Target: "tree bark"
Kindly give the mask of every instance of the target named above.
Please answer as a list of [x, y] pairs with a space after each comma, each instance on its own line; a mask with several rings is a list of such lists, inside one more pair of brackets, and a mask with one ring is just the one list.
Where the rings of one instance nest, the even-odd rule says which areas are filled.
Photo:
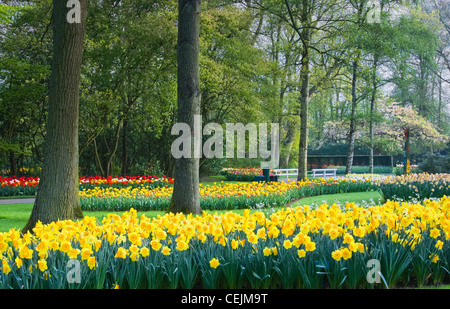
[[442, 105], [442, 80], [443, 79], [439, 78], [438, 99], [438, 103], [437, 120], [437, 127], [439, 128], [441, 127], [441, 123]]
[[[201, 97], [199, 75], [199, 36], [201, 4], [201, 0], [178, 0], [179, 9], [178, 38], [178, 50], [177, 54], [178, 70], [178, 94], [178, 107], [177, 122], [188, 124], [191, 129], [192, 134], [194, 134], [194, 116], [200, 114]], [[188, 158], [181, 157], [175, 160], [173, 195], [168, 210], [170, 212], [179, 213], [177, 212], [201, 214], [199, 190], [199, 159], [192, 155]], [[195, 152], [191, 150], [191, 155]]]
[[123, 124], [122, 141], [122, 160], [121, 175], [123, 176], [127, 176], [128, 168], [128, 156], [127, 143], [128, 123], [127, 119], [125, 119]]
[[[104, 168], [103, 168], [105, 175], [103, 176], [107, 177], [110, 176], [112, 167], [112, 161], [116, 153], [119, 146], [120, 138], [120, 132], [122, 128], [124, 120], [121, 117], [118, 122], [115, 133], [114, 138], [114, 144], [112, 149], [108, 151], [108, 156], [107, 154], [104, 164]], [[107, 145], [106, 140], [105, 143]]]
[[372, 69], [372, 91], [370, 104], [369, 137], [370, 141], [369, 150], [370, 150], [369, 157], [369, 172], [371, 175], [374, 171], [374, 140], [373, 142], [374, 136], [374, 118], [376, 98], [377, 86], [376, 76], [376, 72], [378, 64], [378, 56], [379, 55], [375, 54]]
[[[307, 156], [308, 140], [309, 130], [308, 126], [309, 102], [310, 66], [310, 42], [311, 30], [307, 25], [302, 31], [301, 36], [302, 37], [303, 47], [301, 63], [301, 72], [300, 76], [301, 80], [300, 99], [300, 136], [299, 147], [298, 170], [298, 175], [297, 180], [299, 181], [307, 179]], [[301, 17], [304, 21], [308, 20], [307, 8], [303, 8], [305, 14]]]
[[353, 63], [352, 80], [352, 88], [351, 92], [352, 98], [350, 121], [350, 126], [348, 138], [348, 149], [347, 156], [346, 169], [345, 173], [350, 175], [352, 171], [354, 152], [355, 147], [356, 131], [356, 118], [357, 100], [356, 85], [357, 79], [358, 59], [355, 59]]
[[100, 174], [103, 176], [105, 176], [105, 171], [104, 173], [103, 165], [98, 152], [98, 148], [96, 140], [96, 138], [94, 138], [93, 141], [95, 157], [95, 161], [100, 171]]
[[285, 147], [285, 154], [283, 155], [280, 154], [280, 168], [287, 168], [289, 167], [289, 163], [291, 151], [293, 146], [296, 133], [298, 129], [298, 122], [294, 120], [289, 119], [287, 122], [287, 131], [286, 136], [283, 142], [283, 146]]
[[18, 174], [16, 159], [16, 154], [14, 150], [9, 150], [9, 154], [10, 168], [10, 174], [13, 176], [17, 176]]
[[34, 206], [30, 217], [22, 232], [32, 231], [38, 221], [47, 224], [59, 220], [83, 218], [79, 197], [78, 150], [79, 87], [83, 48], [87, 4], [87, 0], [80, 0], [81, 23], [69, 23], [66, 16], [70, 9], [66, 7], [66, 1], [53, 0], [53, 52], [52, 67], [49, 90], [49, 101], [47, 125], [47, 133], [45, 139], [45, 146], [44, 159], [40, 181]]

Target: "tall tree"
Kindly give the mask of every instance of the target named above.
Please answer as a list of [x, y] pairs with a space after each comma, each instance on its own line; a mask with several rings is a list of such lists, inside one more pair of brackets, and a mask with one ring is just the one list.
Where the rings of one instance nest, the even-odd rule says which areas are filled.
[[[201, 0], [178, 0], [178, 11], [179, 15], [178, 24], [178, 40], [177, 61], [178, 65], [177, 98], [178, 109], [177, 119], [178, 123], [186, 123], [194, 134], [194, 120], [195, 116], [200, 114], [201, 99], [199, 71], [199, 44], [200, 22]], [[168, 211], [178, 213], [178, 212], [199, 214], [201, 213], [199, 192], [199, 159], [194, 154], [193, 150], [190, 157], [185, 157], [177, 158], [175, 162], [174, 179], [174, 185], [172, 197]], [[203, 132], [195, 132], [201, 136]]]
[[[51, 54], [51, 32], [48, 36], [45, 31], [50, 15], [47, 10], [51, 5], [44, 2], [40, 2], [33, 6], [13, 6], [1, 5], [0, 10], [0, 133], [0, 159], [4, 153], [7, 160], [0, 160], [0, 164], [8, 162], [11, 175], [20, 175], [20, 168], [25, 160], [28, 168], [36, 167], [40, 164], [41, 154], [40, 145], [44, 128], [43, 122], [46, 114], [45, 108], [48, 94], [47, 89], [48, 80], [50, 73], [50, 65], [47, 59]], [[2, 6], [11, 20], [5, 20], [1, 15]]]
[[360, 102], [366, 96], [370, 97], [370, 105], [368, 118], [369, 126], [369, 171], [373, 173], [373, 151], [374, 147], [373, 136], [373, 126], [375, 115], [377, 89], [379, 86], [377, 82], [377, 68], [380, 64], [381, 53], [384, 45], [389, 44], [383, 42], [384, 37], [380, 31], [381, 25], [381, 16], [383, 12], [383, 20], [386, 18], [382, 8], [397, 0], [384, 0], [379, 2], [378, 6], [372, 7], [374, 2], [367, 0], [349, 0], [351, 7], [349, 18], [351, 22], [346, 30], [349, 51], [350, 50], [351, 65], [349, 69], [351, 72], [351, 97], [349, 126], [346, 168], [346, 175], [352, 172], [354, 154], [356, 145], [357, 125], [357, 113], [359, 108]]
[[[311, 30], [312, 22], [311, 9], [307, 1], [304, 1], [304, 5], [302, 6], [301, 17], [303, 24], [303, 28], [299, 34], [302, 43], [301, 66], [300, 77], [301, 81], [300, 92], [300, 139], [299, 146], [298, 169], [298, 180], [303, 180], [307, 178], [307, 153], [309, 133], [308, 116], [309, 118], [309, 102], [310, 98], [309, 93], [310, 86], [311, 40]], [[287, 0], [286, 3], [288, 5]]]
[[[166, 100], [172, 102], [172, 96], [165, 91], [168, 85], [172, 86], [176, 70], [176, 4], [169, 1], [122, 2], [118, 4], [114, 1], [104, 1], [89, 4], [86, 34], [86, 47], [83, 58], [82, 83], [82, 95], [80, 103], [80, 152], [85, 151], [80, 157], [80, 164], [95, 158], [97, 169], [104, 177], [118, 173], [118, 166], [121, 166], [122, 176], [132, 171], [131, 166], [133, 149], [139, 145], [130, 142], [135, 134], [138, 126], [151, 131], [155, 136], [163, 125], [169, 126], [173, 122], [162, 119], [167, 109], [160, 105]], [[143, 156], [148, 160], [149, 154]], [[152, 125], [146, 125], [151, 121]]]
[[361, 59], [361, 46], [360, 37], [363, 30], [363, 25], [366, 21], [364, 11], [366, 7], [366, 0], [356, 0], [350, 2], [356, 12], [355, 13], [356, 16], [354, 21], [355, 27], [350, 27], [354, 29], [355, 37], [350, 40], [352, 46], [350, 46], [354, 51], [351, 62], [351, 105], [350, 124], [348, 138], [348, 144], [346, 166], [345, 174], [348, 174], [352, 172], [353, 161], [355, 148], [356, 132], [356, 115], [358, 102], [359, 100], [357, 90], [357, 84], [359, 77], [359, 70]]
[[[80, 204], [78, 190], [79, 186], [78, 163], [78, 138], [79, 86], [81, 75], [81, 69], [87, 4], [87, 0], [79, 0], [80, 7], [68, 9], [65, 1], [53, 0], [53, 49], [52, 68], [49, 89], [49, 100], [47, 126], [45, 141], [44, 161], [35, 203], [30, 217], [22, 232], [31, 231], [39, 220], [44, 224], [58, 220], [75, 219], [83, 216]], [[69, 12], [74, 9], [75, 14], [70, 16]], [[72, 21], [70, 17], [76, 17]]]
[[[330, 53], [330, 46], [326, 44], [324, 38], [332, 36], [335, 31], [339, 31], [342, 19], [340, 7], [343, 5], [343, 1], [329, 0], [289, 0], [279, 1], [269, 0], [265, 1], [261, 0], [254, 3], [271, 14], [276, 16], [294, 30], [298, 38], [300, 53], [298, 113], [300, 121], [300, 136], [298, 160], [298, 180], [302, 180], [307, 178], [307, 156], [309, 132], [309, 103], [311, 98], [311, 94], [315, 93], [320, 82], [315, 85], [312, 84], [312, 70], [314, 63], [314, 57], [323, 57]], [[330, 73], [336, 69], [336, 66], [332, 66]]]

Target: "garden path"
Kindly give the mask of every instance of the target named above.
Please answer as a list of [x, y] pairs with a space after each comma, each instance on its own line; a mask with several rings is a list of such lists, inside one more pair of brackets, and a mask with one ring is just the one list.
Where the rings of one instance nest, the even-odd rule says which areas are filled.
[[0, 199], [0, 204], [15, 204], [30, 203], [34, 203], [35, 199], [33, 198], [16, 198], [12, 199]]

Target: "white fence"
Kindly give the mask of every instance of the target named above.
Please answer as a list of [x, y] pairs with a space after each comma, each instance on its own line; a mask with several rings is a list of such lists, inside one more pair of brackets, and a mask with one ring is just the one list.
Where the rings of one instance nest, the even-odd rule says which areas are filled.
[[329, 176], [333, 176], [336, 177], [337, 169], [312, 169], [312, 177], [315, 177], [319, 175], [323, 175], [323, 177]]
[[[297, 177], [298, 175], [298, 169], [276, 169], [274, 170], [273, 170], [275, 175], [278, 176], [279, 181], [280, 180], [284, 180], [285, 179], [287, 180], [291, 177], [289, 176], [293, 176]], [[322, 175], [323, 177], [330, 176], [336, 177], [337, 171], [337, 169], [312, 169], [312, 177], [314, 177]]]
[[298, 169], [275, 169], [274, 172], [275, 175], [279, 177], [277, 178], [280, 179], [284, 178], [289, 179], [289, 176], [298, 176]]

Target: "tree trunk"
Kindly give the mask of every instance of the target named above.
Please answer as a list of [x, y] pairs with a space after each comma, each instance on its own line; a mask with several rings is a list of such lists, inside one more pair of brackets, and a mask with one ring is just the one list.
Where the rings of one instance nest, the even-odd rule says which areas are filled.
[[405, 152], [404, 165], [404, 172], [405, 174], [409, 174], [410, 172], [410, 132], [409, 128], [406, 128], [405, 131], [405, 147], [404, 154]]
[[288, 168], [289, 164], [290, 156], [294, 142], [295, 136], [298, 129], [298, 122], [294, 120], [289, 119], [287, 122], [287, 131], [285, 139], [283, 142], [283, 144], [285, 148], [285, 154], [280, 157], [280, 168]]
[[98, 150], [96, 139], [97, 138], [94, 138], [93, 143], [94, 147], [95, 159], [96, 164], [100, 171], [100, 173], [104, 178], [105, 176], [105, 171], [104, 171], [102, 162], [99, 155]]
[[[193, 135], [194, 133], [194, 116], [200, 114], [201, 96], [199, 80], [199, 37], [201, 0], [179, 0], [178, 44], [177, 60], [178, 64], [178, 110], [177, 119], [178, 123], [186, 123], [191, 129]], [[199, 190], [199, 158], [192, 156], [188, 158], [183, 157], [175, 159], [174, 180], [173, 193], [168, 212], [176, 212], [201, 214]], [[195, 152], [191, 150], [191, 155]], [[202, 132], [196, 132], [198, 135]]]
[[441, 122], [442, 104], [442, 80], [439, 76], [439, 80], [438, 97], [438, 103], [437, 120], [437, 127], [440, 128], [441, 126]]
[[128, 171], [128, 160], [127, 141], [127, 129], [128, 123], [127, 119], [125, 119], [123, 124], [122, 141], [122, 161], [121, 174], [122, 176], [126, 176]]
[[110, 151], [106, 159], [104, 169], [106, 178], [107, 177], [111, 175], [112, 165], [112, 161], [117, 151], [119, 145], [120, 139], [120, 132], [123, 125], [123, 119], [119, 119], [116, 129], [114, 137], [114, 143], [113, 147]]
[[378, 63], [378, 56], [379, 55], [375, 54], [372, 69], [372, 91], [370, 105], [369, 135], [370, 143], [369, 147], [370, 151], [369, 156], [369, 173], [373, 175], [374, 169], [374, 159], [373, 161], [374, 153], [374, 141], [373, 143], [374, 135], [374, 118], [376, 98], [377, 87], [376, 76], [376, 71]]
[[301, 80], [300, 99], [300, 136], [299, 147], [298, 170], [298, 181], [305, 180], [307, 177], [307, 156], [308, 140], [309, 130], [308, 126], [309, 100], [310, 66], [310, 36], [311, 32], [310, 28], [306, 27], [302, 31], [302, 37], [303, 47], [301, 65], [301, 72], [300, 76]]
[[16, 158], [16, 154], [14, 150], [9, 150], [9, 154], [10, 168], [10, 175], [15, 176], [19, 175], [16, 173], [18, 172], [17, 167]]
[[354, 152], [355, 147], [356, 129], [356, 116], [357, 102], [356, 85], [357, 79], [358, 59], [355, 59], [353, 63], [352, 82], [352, 88], [351, 93], [352, 97], [350, 127], [348, 138], [348, 147], [347, 158], [346, 169], [345, 173], [350, 175], [352, 171]]
[[32, 231], [38, 221], [47, 224], [59, 220], [83, 218], [79, 197], [78, 150], [79, 85], [82, 59], [87, 0], [80, 0], [81, 22], [69, 23], [66, 16], [69, 10], [66, 6], [66, 1], [53, 0], [53, 56], [49, 92], [49, 101], [47, 127], [47, 133], [45, 139], [45, 148], [44, 159], [40, 181], [34, 206], [30, 217], [22, 232]]

